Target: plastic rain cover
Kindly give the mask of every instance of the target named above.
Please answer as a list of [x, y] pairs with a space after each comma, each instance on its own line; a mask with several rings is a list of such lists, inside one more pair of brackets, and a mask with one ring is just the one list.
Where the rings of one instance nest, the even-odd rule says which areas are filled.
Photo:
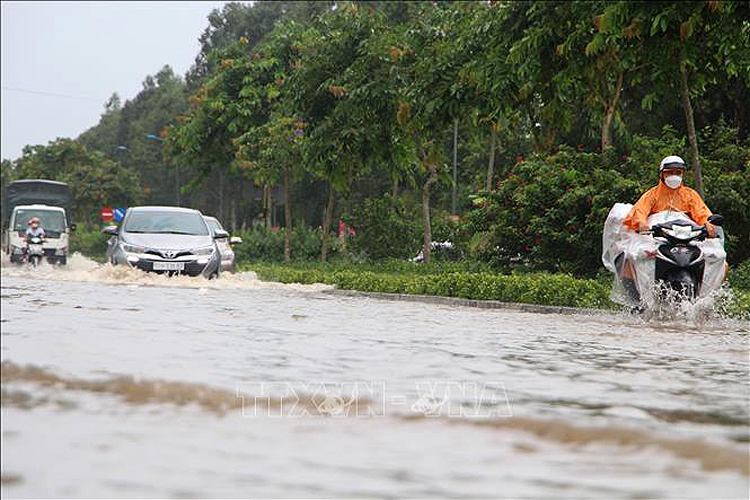
[[[603, 247], [602, 260], [606, 268], [611, 272], [616, 274], [615, 259], [621, 254], [633, 263], [634, 278], [642, 300], [649, 307], [655, 303], [655, 259], [654, 254], [661, 243], [649, 235], [641, 235], [622, 224], [633, 205], [629, 204], [617, 203], [612, 207], [604, 225], [602, 240]], [[692, 243], [702, 249], [705, 259], [705, 269], [699, 297], [706, 297], [721, 287], [725, 271], [726, 254], [723, 247], [723, 231], [717, 227], [717, 233], [720, 237]], [[676, 220], [691, 220], [685, 213], [677, 211], [666, 211], [653, 214], [648, 218], [649, 227], [664, 222]], [[614, 302], [632, 306], [632, 302], [619, 279], [615, 279], [611, 298]]]

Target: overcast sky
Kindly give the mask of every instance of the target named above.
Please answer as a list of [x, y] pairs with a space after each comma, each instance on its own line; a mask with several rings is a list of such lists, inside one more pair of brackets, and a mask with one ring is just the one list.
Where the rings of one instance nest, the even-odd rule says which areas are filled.
[[84, 2], [2, 1], [2, 67], [1, 124], [2, 150], [0, 156], [4, 159], [16, 159], [25, 145], [46, 144], [60, 136], [73, 138], [98, 123], [106, 101], [116, 91], [123, 104], [137, 95], [146, 76], [155, 74], [168, 63], [175, 73], [184, 77], [199, 51], [198, 38], [208, 25], [207, 16], [213, 9], [220, 8], [227, 2], [207, 1]]

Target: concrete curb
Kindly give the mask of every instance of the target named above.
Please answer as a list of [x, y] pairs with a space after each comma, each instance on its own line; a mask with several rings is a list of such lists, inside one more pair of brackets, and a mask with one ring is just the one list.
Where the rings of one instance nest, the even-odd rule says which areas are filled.
[[551, 306], [517, 303], [511, 303], [487, 300], [478, 300], [452, 297], [375, 292], [365, 292], [353, 290], [345, 290], [336, 289], [323, 292], [339, 296], [360, 297], [365, 297], [383, 300], [390, 300], [416, 302], [441, 305], [462, 306], [489, 309], [508, 309], [526, 312], [546, 314], [589, 315], [602, 315], [616, 313], [617, 311], [602, 309], [594, 309], [559, 306]]

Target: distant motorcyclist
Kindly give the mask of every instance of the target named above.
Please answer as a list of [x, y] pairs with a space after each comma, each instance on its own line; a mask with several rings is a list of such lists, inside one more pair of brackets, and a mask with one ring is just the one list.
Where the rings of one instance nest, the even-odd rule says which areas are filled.
[[25, 241], [28, 242], [31, 237], [38, 237], [44, 239], [45, 235], [45, 231], [40, 224], [40, 219], [37, 217], [32, 217], [27, 223], [29, 227], [26, 229], [25, 236]]
[[[716, 227], [707, 220], [712, 214], [698, 193], [684, 184], [686, 165], [683, 159], [678, 156], [667, 156], [661, 162], [659, 168], [659, 183], [641, 196], [623, 221], [623, 225], [642, 234], [650, 230], [648, 217], [655, 213], [675, 211], [684, 214], [697, 224], [705, 226], [709, 238], [717, 237]], [[618, 271], [626, 290], [633, 299], [638, 299], [633, 272], [633, 261], [640, 256], [634, 255], [621, 255], [616, 262]]]

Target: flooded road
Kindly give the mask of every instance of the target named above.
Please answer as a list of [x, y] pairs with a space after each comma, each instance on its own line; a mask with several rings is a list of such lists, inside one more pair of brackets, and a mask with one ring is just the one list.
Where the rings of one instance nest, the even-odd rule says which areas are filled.
[[330, 287], [262, 283], [249, 272], [209, 282], [199, 278], [166, 278], [97, 264], [75, 255], [67, 270], [2, 268], [2, 497], [321, 497], [748, 498], [749, 323], [714, 318], [698, 323], [676, 320], [663, 323], [626, 315], [554, 315], [346, 297], [330, 293]]

